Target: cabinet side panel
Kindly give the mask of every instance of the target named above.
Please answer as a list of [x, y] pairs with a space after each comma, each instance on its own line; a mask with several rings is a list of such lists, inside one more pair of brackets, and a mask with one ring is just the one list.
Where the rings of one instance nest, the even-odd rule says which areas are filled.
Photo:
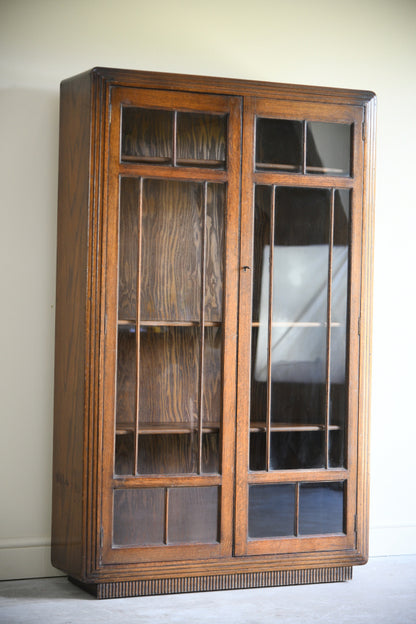
[[83, 496], [85, 397], [86, 380], [85, 361], [86, 336], [87, 276], [89, 192], [90, 131], [90, 74], [84, 74], [72, 80], [65, 81], [61, 86], [58, 219], [55, 356], [54, 441], [53, 476], [52, 547], [52, 562], [54, 566], [78, 576], [83, 568]]

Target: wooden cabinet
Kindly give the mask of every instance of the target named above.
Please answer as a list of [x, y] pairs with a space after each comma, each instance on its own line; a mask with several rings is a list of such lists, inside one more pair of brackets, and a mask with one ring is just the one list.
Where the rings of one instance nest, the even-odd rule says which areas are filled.
[[367, 461], [370, 355], [372, 227], [375, 99], [373, 93], [98, 68], [62, 83], [61, 96], [56, 338], [52, 557], [54, 565], [100, 597], [108, 597], [344, 580], [351, 577], [352, 566], [367, 561], [368, 469]]

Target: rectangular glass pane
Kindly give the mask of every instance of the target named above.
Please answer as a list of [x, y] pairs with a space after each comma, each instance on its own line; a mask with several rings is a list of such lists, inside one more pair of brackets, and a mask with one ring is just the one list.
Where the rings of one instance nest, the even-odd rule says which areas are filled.
[[116, 418], [117, 428], [130, 427], [134, 426], [136, 419], [136, 336], [135, 325], [120, 325], [118, 328], [117, 353], [117, 391]]
[[276, 432], [271, 432], [270, 465], [271, 470], [321, 468], [325, 467], [325, 433], [322, 429], [317, 431], [298, 431]]
[[169, 162], [172, 156], [173, 136], [173, 113], [169, 111], [131, 107], [123, 107], [122, 114], [121, 155], [122, 160], [145, 162]]
[[304, 535], [337, 533], [344, 533], [344, 482], [332, 482], [330, 483], [304, 483], [300, 485], [299, 502], [299, 534]]
[[199, 373], [200, 329], [196, 327], [168, 327], [164, 326], [152, 327], [141, 326], [140, 337], [140, 381], [139, 385], [140, 427], [159, 428], [162, 433], [164, 429], [195, 429], [198, 422], [199, 389], [198, 385]]
[[303, 133], [302, 122], [298, 121], [264, 118], [258, 118], [256, 125], [256, 165], [257, 169], [274, 169], [284, 171], [297, 172], [301, 171], [303, 158]]
[[203, 403], [202, 424], [203, 428], [202, 445], [202, 472], [213, 472], [218, 473], [220, 468], [220, 429], [222, 417], [222, 327], [205, 327], [204, 332], [204, 366], [203, 389]]
[[[251, 384], [250, 419], [252, 428], [265, 427], [267, 415], [267, 357], [268, 349], [266, 336], [268, 331], [268, 308], [269, 282], [265, 276], [269, 275], [268, 258], [265, 258], [264, 249], [270, 247], [271, 229], [271, 187], [257, 186], [255, 192], [254, 235], [253, 258], [252, 332], [251, 351]], [[250, 470], [264, 470], [266, 466], [266, 456], [265, 433], [255, 432], [251, 433], [250, 444]], [[260, 307], [261, 309], [261, 322], [260, 319]]]
[[249, 511], [248, 538], [269, 538], [287, 536], [293, 536], [295, 524], [295, 484], [270, 484], [265, 485], [249, 485]]
[[119, 294], [118, 303], [119, 309], [118, 314], [120, 319], [132, 320], [136, 318], [137, 294], [138, 239], [139, 201], [139, 180], [136, 178], [121, 178], [120, 197], [119, 226]]
[[143, 204], [141, 246], [141, 320], [180, 321], [196, 321], [200, 319], [201, 297], [201, 255], [203, 200], [203, 185], [199, 183], [148, 179], [143, 182]]
[[220, 168], [224, 168], [226, 155], [227, 120], [226, 116], [202, 113], [190, 113], [178, 112], [177, 117], [177, 165], [198, 166]]
[[118, 428], [115, 443], [115, 465], [114, 469], [115, 475], [133, 475], [135, 470], [134, 463], [135, 445], [134, 441], [135, 433], [130, 430], [124, 430], [120, 431]]
[[159, 545], [163, 544], [164, 528], [164, 488], [150, 488], [146, 489], [114, 490], [113, 533], [113, 546]]
[[[326, 338], [330, 213], [330, 192], [325, 190], [296, 188], [277, 188], [276, 193], [276, 205], [273, 258], [273, 307], [271, 353], [271, 423], [285, 423], [322, 425], [325, 421], [326, 343]], [[303, 440], [305, 436], [295, 433], [293, 439]], [[322, 449], [318, 448], [313, 456], [320, 457]], [[270, 254], [270, 250], [265, 248], [264, 255]], [[322, 437], [315, 435], [316, 441]]]
[[222, 320], [223, 294], [224, 238], [226, 199], [226, 188], [224, 184], [207, 184], [207, 206], [205, 230], [206, 253], [205, 266], [205, 321], [217, 322]]
[[[184, 430], [180, 433], [164, 433], [162, 428], [160, 433], [152, 434], [145, 432], [139, 432], [138, 443], [138, 460], [137, 469], [139, 474], [146, 475], [177, 474], [196, 473], [198, 465], [197, 461], [198, 443], [197, 432]], [[174, 426], [172, 429], [178, 428]]]
[[219, 532], [219, 487], [180, 487], [169, 489], [168, 524], [168, 544], [183, 543], [213, 543], [218, 542]]
[[352, 126], [348, 124], [320, 122], [307, 122], [306, 173], [330, 175], [338, 175], [349, 176], [351, 171], [351, 134]]
[[336, 190], [334, 196], [334, 241], [332, 265], [331, 313], [330, 379], [329, 425], [340, 429], [330, 431], [329, 442], [329, 467], [337, 467], [345, 465], [345, 440], [347, 413], [347, 389], [346, 368], [347, 354], [346, 350], [347, 340], [348, 294], [349, 255], [350, 233], [350, 190]]

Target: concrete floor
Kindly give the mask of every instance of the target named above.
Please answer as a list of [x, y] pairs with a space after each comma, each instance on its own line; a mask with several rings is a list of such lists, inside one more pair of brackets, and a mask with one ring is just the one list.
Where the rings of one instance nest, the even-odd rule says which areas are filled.
[[154, 624], [290, 624], [294, 623], [311, 624], [350, 624], [416, 624], [416, 556], [372, 558], [366, 566], [354, 568], [353, 580], [345, 583], [188, 594], [106, 600], [98, 601], [71, 584], [64, 577], [56, 578], [6, 581], [0, 582], [0, 622], [7, 624], [101, 624], [127, 623]]

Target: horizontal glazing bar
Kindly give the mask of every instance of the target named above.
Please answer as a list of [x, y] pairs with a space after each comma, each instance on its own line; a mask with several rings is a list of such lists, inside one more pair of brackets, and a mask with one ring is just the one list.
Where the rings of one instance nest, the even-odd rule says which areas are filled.
[[158, 487], [177, 487], [200, 486], [206, 486], [221, 485], [222, 480], [220, 475], [210, 475], [199, 475], [181, 476], [172, 475], [142, 476], [138, 477], [128, 476], [116, 476], [113, 480], [113, 489]]
[[133, 163], [119, 163], [119, 174], [126, 177], [134, 177], [141, 176], [145, 178], [158, 179], [174, 179], [186, 181], [194, 180], [199, 181], [226, 182], [228, 178], [228, 173], [224, 170], [219, 170], [208, 167], [175, 167], [162, 164], [143, 162], [135, 162]]
[[270, 185], [287, 186], [300, 187], [323, 188], [352, 188], [354, 185], [354, 179], [349, 177], [322, 175], [315, 174], [311, 176], [298, 173], [288, 173], [256, 172], [254, 175], [254, 182], [259, 185]]
[[268, 472], [264, 471], [248, 472], [248, 483], [271, 483], [320, 482], [343, 481], [348, 479], [349, 475], [349, 471], [345, 469], [307, 469], [285, 470], [272, 471]]

